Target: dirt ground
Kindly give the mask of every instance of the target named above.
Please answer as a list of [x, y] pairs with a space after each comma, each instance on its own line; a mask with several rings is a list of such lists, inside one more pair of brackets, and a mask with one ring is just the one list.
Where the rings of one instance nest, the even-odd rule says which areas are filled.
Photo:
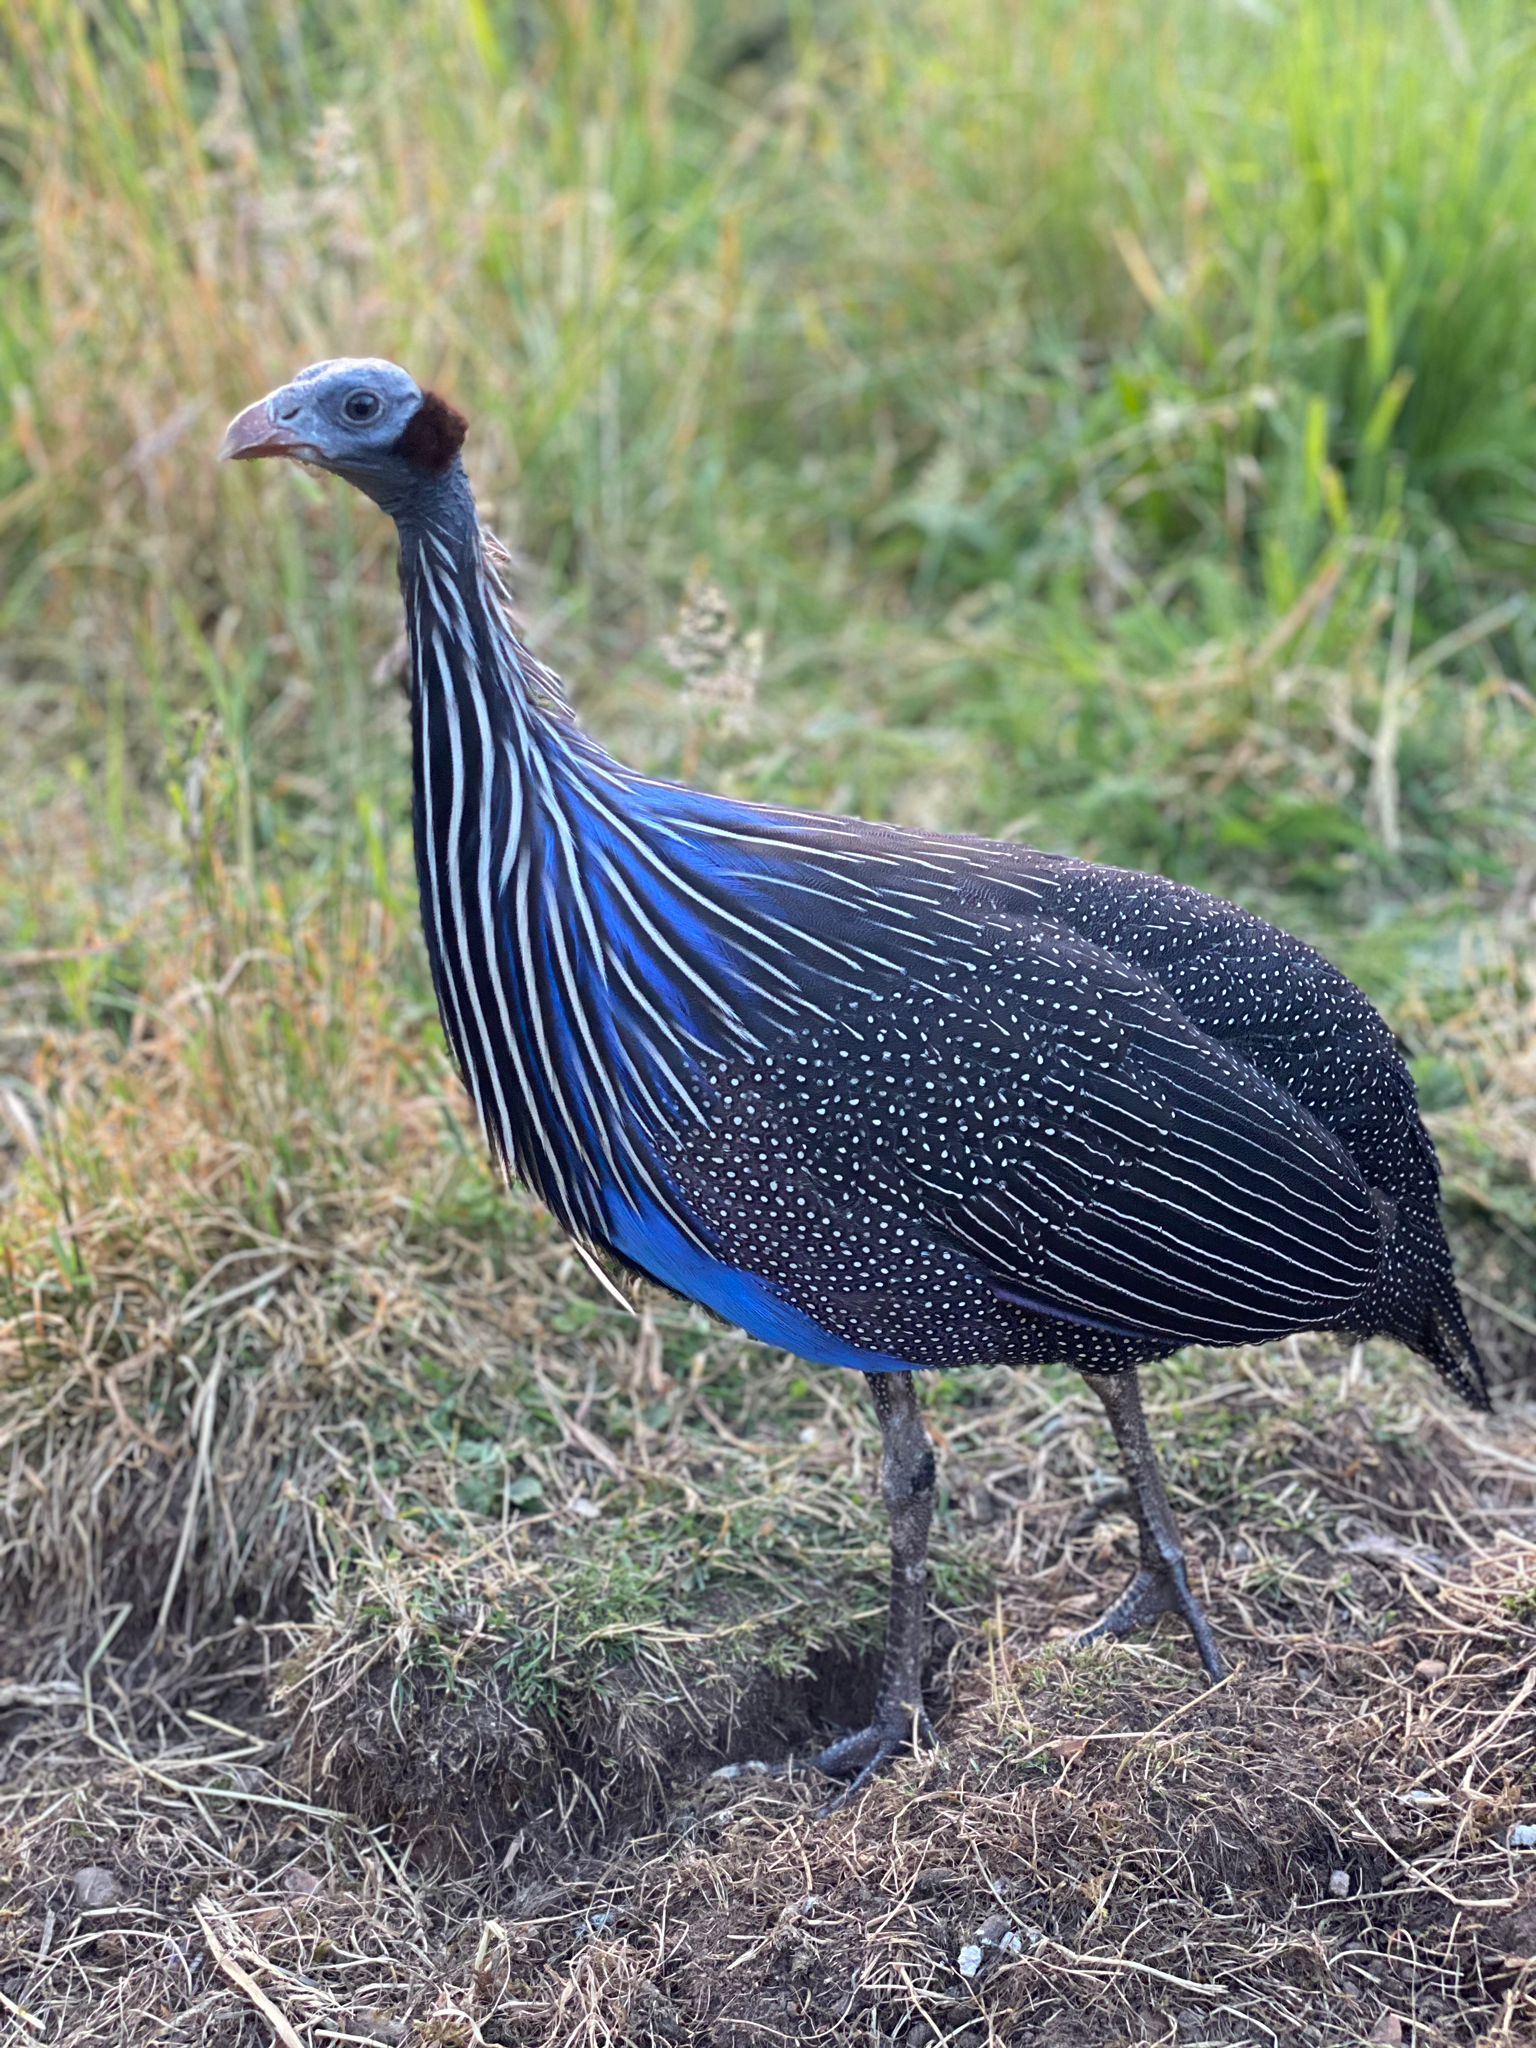
[[[898, 1767], [851, 1810], [822, 1819], [808, 1745], [856, 1717], [871, 1687], [878, 1533], [861, 1515], [847, 1587], [829, 1572], [809, 1592], [826, 1617], [819, 1647], [790, 1586], [775, 1613], [760, 1581], [648, 1623], [587, 1683], [573, 1665], [541, 1692], [509, 1662], [537, 1566], [512, 1535], [466, 1554], [374, 1556], [371, 1581], [321, 1601], [297, 1591], [203, 1639], [149, 1631], [128, 1599], [73, 1656], [37, 1604], [8, 1642], [1, 1693], [0, 1997], [18, 2043], [545, 2043], [924, 2043], [1515, 2043], [1536, 2038], [1536, 1853], [1529, 1849], [1536, 1675], [1536, 1435], [1528, 1402], [1471, 1422], [1400, 1362], [1350, 1364], [1319, 1348], [1216, 1362], [1159, 1396], [1157, 1425], [1234, 1673], [1208, 1692], [1179, 1633], [1082, 1653], [1061, 1641], [1125, 1570], [1129, 1534], [1101, 1470], [1105, 1451], [1083, 1396], [999, 1376], [946, 1416], [945, 1574], [964, 1588], [938, 1628], [939, 1747]], [[855, 1473], [829, 1441], [755, 1448], [815, 1490], [867, 1484], [871, 1448], [863, 1424]], [[433, 1656], [401, 1578], [415, 1570], [454, 1585]], [[601, 1486], [603, 1436], [570, 1452], [577, 1478]]]
[[1212, 1691], [1173, 1624], [1121, 1647], [1069, 1646], [1127, 1573], [1132, 1544], [1097, 1403], [1071, 1372], [935, 1374], [923, 1389], [941, 1456], [930, 1689], [939, 1741], [829, 1819], [808, 1755], [869, 1707], [886, 1571], [872, 1420], [853, 1376], [801, 1369], [657, 1298], [626, 1314], [530, 1210], [499, 1195], [453, 1129], [428, 1035], [395, 1036], [386, 933], [373, 932], [338, 1031], [296, 944], [260, 977], [183, 980], [171, 946], [126, 1044], [107, 1030], [35, 1038], [49, 1129], [10, 1117], [0, 1401], [0, 2040], [111, 2047], [684, 2045], [1264, 2043], [1464, 2048], [1536, 2041], [1536, 1318], [1523, 1230], [1487, 1191], [1529, 1184], [1530, 1034], [1463, 1019], [1490, 1052], [1474, 1124], [1441, 1127], [1460, 1253], [1496, 1387], [1496, 1415], [1477, 1418], [1394, 1347], [1300, 1340], [1267, 1351], [1189, 1354], [1147, 1375], [1151, 1424], [1232, 1676]]

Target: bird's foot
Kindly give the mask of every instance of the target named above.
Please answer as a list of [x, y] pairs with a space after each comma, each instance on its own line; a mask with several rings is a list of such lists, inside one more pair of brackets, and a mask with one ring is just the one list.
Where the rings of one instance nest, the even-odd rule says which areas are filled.
[[849, 1782], [823, 1804], [818, 1813], [824, 1817], [845, 1807], [898, 1755], [933, 1742], [933, 1731], [923, 1709], [898, 1708], [878, 1715], [871, 1724], [832, 1743], [815, 1759], [815, 1767], [828, 1777], [848, 1778]]
[[1150, 1566], [1142, 1564], [1115, 1603], [1076, 1639], [1081, 1646], [1104, 1637], [1122, 1638], [1166, 1612], [1181, 1614], [1191, 1632], [1206, 1673], [1214, 1685], [1226, 1676], [1226, 1668], [1203, 1610], [1190, 1584], [1183, 1557], [1176, 1557]]

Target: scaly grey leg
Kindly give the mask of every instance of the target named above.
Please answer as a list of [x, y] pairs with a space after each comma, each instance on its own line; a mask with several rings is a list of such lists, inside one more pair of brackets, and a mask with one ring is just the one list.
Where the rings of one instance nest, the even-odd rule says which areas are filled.
[[1082, 1644], [1106, 1635], [1121, 1637], [1165, 1612], [1178, 1612], [1188, 1624], [1207, 1674], [1214, 1684], [1225, 1676], [1225, 1667], [1206, 1617], [1190, 1585], [1183, 1552], [1145, 1423], [1135, 1369], [1109, 1374], [1083, 1374], [1104, 1405], [1118, 1445], [1139, 1530], [1139, 1568], [1117, 1601], [1078, 1639]]
[[830, 1776], [851, 1776], [851, 1781], [822, 1811], [831, 1812], [859, 1793], [886, 1763], [915, 1739], [931, 1740], [931, 1731], [920, 1700], [927, 1598], [927, 1553], [936, 1475], [934, 1451], [922, 1420], [911, 1372], [866, 1374], [882, 1431], [881, 1491], [889, 1515], [892, 1570], [888, 1629], [873, 1719], [869, 1726], [830, 1745], [817, 1759], [817, 1767]]

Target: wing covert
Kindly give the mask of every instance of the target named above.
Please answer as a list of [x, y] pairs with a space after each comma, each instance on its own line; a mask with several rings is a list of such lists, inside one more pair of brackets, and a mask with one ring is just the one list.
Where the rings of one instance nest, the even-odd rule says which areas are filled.
[[1296, 1102], [1230, 1050], [1197, 1029], [1143, 970], [1037, 920], [1017, 930], [1011, 968], [990, 978], [982, 1001], [1013, 1004], [1013, 1032], [1037, 1047], [1032, 1107], [1024, 1114], [997, 1100], [991, 1169], [964, 1199], [935, 1202], [933, 1223], [972, 1249], [1003, 1298], [1114, 1328], [1185, 1341], [1229, 1344], [1346, 1320], [1376, 1279], [1382, 1248], [1381, 1222], [1358, 1170], [1342, 1146]]
[[1285, 1092], [1192, 1024], [1148, 973], [1045, 920], [999, 920], [988, 970], [890, 994], [882, 1009], [882, 1030], [903, 1036], [912, 1052], [901, 1071], [871, 1060], [822, 1121], [822, 1156], [836, 1155], [844, 1195], [852, 1162], [865, 1199], [920, 1209], [936, 1238], [965, 1252], [998, 1299], [1038, 1312], [1173, 1343], [1258, 1341], [1297, 1328], [1346, 1323], [1375, 1280], [1383, 1248], [1380, 1220], [1358, 1170], [1342, 1146]]

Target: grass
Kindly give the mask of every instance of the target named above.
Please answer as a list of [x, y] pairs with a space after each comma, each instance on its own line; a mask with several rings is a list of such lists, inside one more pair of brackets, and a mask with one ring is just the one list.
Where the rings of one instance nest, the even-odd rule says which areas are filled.
[[[0, 0], [0, 683], [11, 711], [0, 854], [0, 1794], [0, 2008], [26, 2041], [282, 2039], [254, 1984], [299, 2038], [462, 2044], [825, 2038], [908, 2044], [1180, 2039], [1515, 2044], [1535, 2029], [1531, 1879], [1507, 1829], [1530, 1810], [1532, 1358], [1536, 1327], [1536, 999], [1530, 976], [1536, 624], [1524, 588], [1536, 462], [1536, 76], [1526, 15], [1503, 0], [1130, 4], [498, 4], [260, 8]], [[210, 457], [224, 417], [316, 356], [396, 355], [466, 406], [481, 504], [510, 546], [529, 630], [601, 737], [638, 764], [746, 794], [1018, 837], [1175, 874], [1274, 914], [1355, 972], [1405, 1037], [1444, 1158], [1449, 1217], [1502, 1413], [1475, 1426], [1392, 1351], [1190, 1355], [1156, 1375], [1156, 1429], [1239, 1676], [1207, 1701], [1172, 1635], [1083, 1660], [1060, 1649], [1125, 1562], [1126, 1526], [1093, 1514], [1108, 1456], [1074, 1376], [937, 1375], [926, 1392], [944, 1447], [933, 1687], [945, 1744], [825, 1827], [804, 1774], [710, 1773], [806, 1750], [868, 1697], [884, 1567], [859, 1390], [756, 1349], [670, 1301], [623, 1316], [533, 1209], [494, 1188], [445, 1065], [415, 927], [401, 661], [388, 536], [361, 502], [303, 476], [220, 472]], [[999, 1912], [1020, 1938], [964, 1979], [955, 1958]], [[110, 1872], [112, 1900], [82, 1904], [85, 1867]]]

